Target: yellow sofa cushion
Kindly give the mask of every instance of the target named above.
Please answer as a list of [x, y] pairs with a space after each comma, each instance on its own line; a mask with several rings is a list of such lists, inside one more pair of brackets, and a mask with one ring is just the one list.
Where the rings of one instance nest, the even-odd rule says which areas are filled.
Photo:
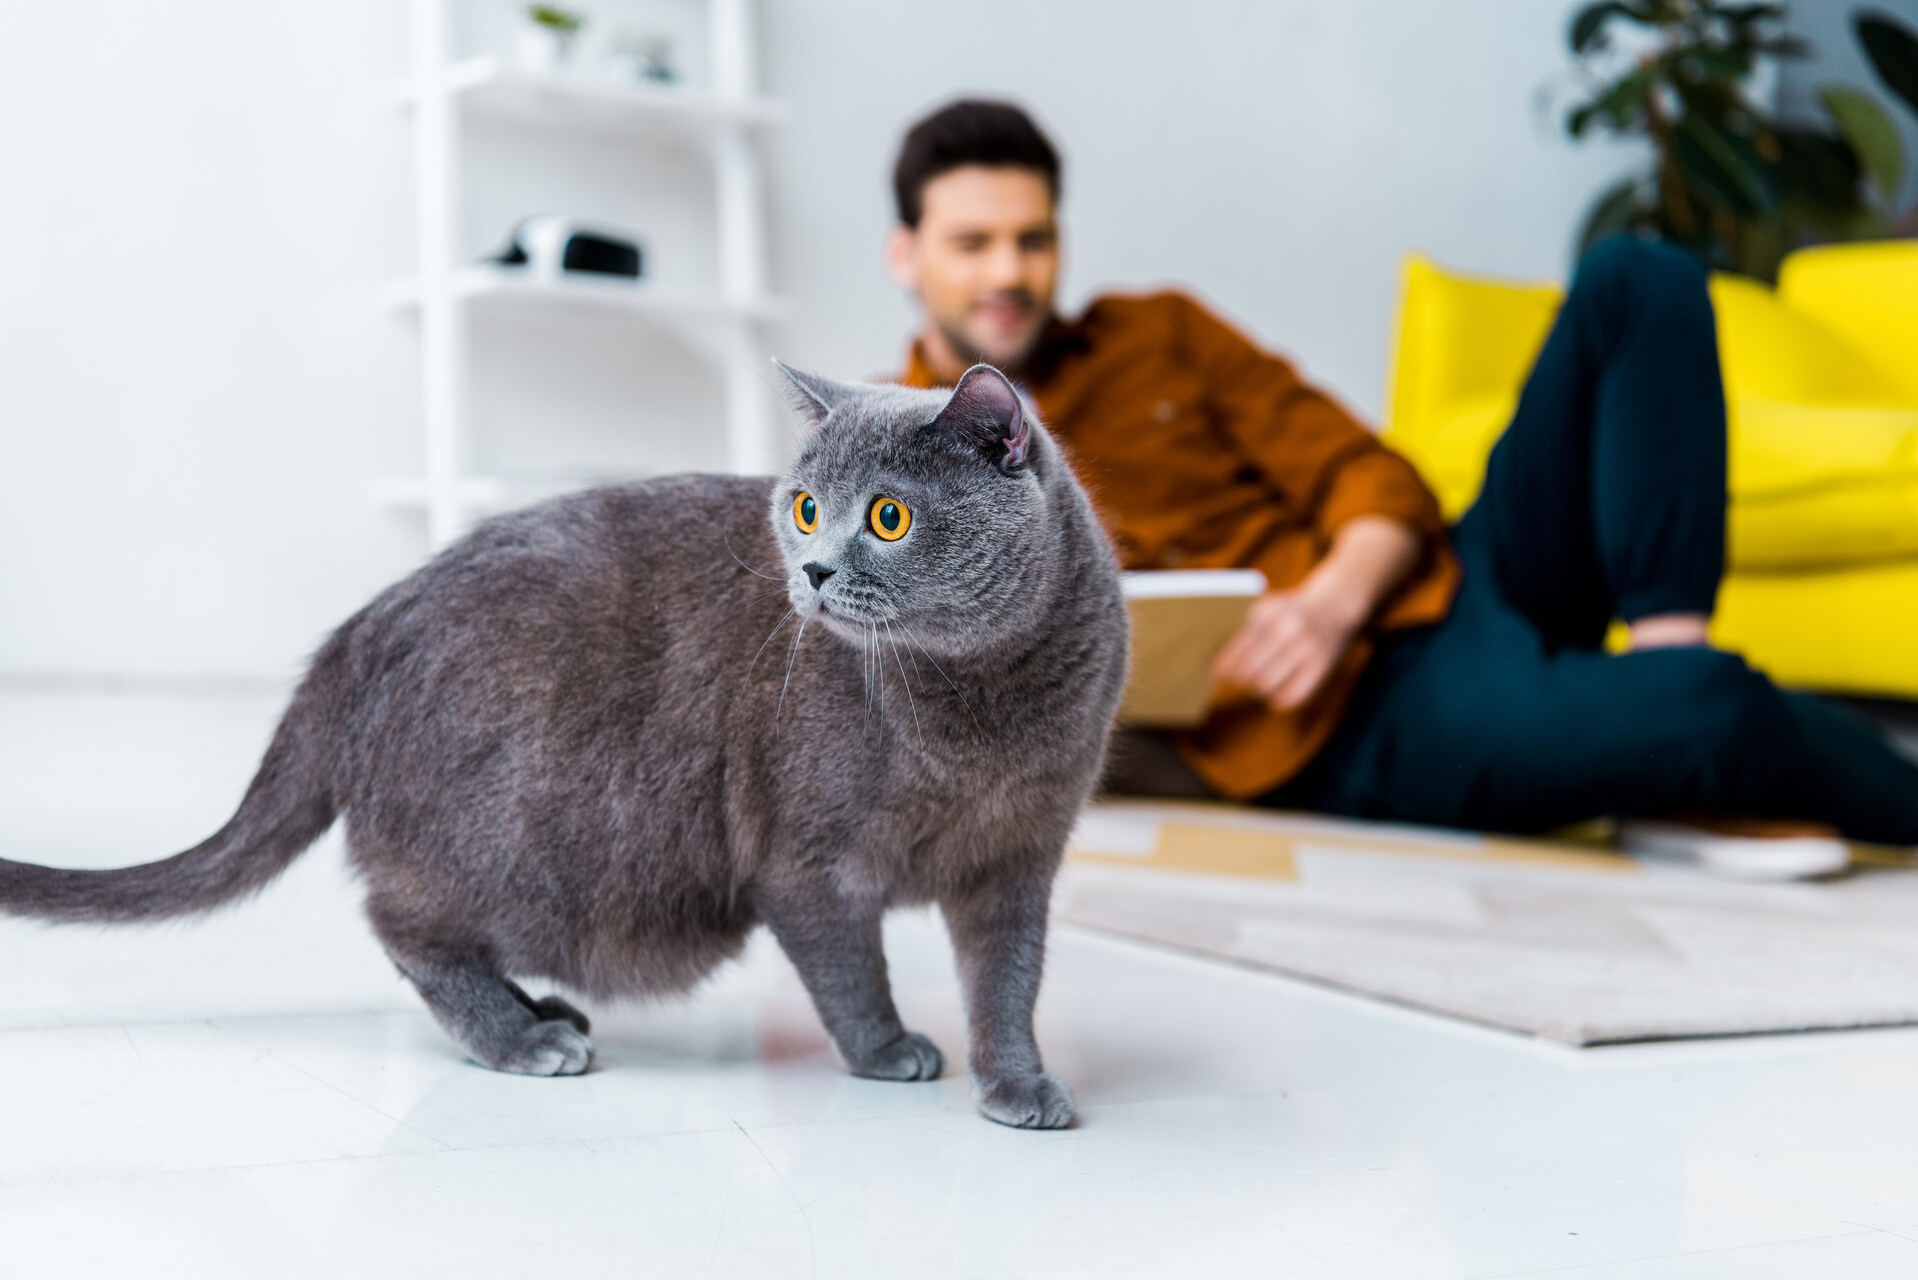
[[1918, 404], [1918, 239], [1831, 245], [1802, 249], [1787, 255], [1781, 267], [1778, 296], [1784, 306], [1821, 324], [1872, 362], [1881, 377], [1899, 390], [1902, 402]]
[[[1846, 314], [1835, 304], [1808, 311], [1790, 297], [1744, 277], [1715, 275], [1710, 284], [1730, 413], [1728, 558], [1733, 569], [1765, 572], [1808, 569], [1918, 555], [1918, 406], [1875, 354], [1833, 324]], [[1787, 278], [1797, 275], [1799, 294], [1831, 295], [1841, 283], [1856, 283], [1856, 264], [1849, 255], [1807, 274], [1798, 254], [1788, 259]], [[1902, 258], [1918, 263], [1911, 246], [1893, 246]]]
[[[1746, 397], [1732, 404], [1728, 557], [1732, 568], [1757, 571], [1797, 570], [1918, 555], [1918, 410], [1892, 406], [1828, 406], [1796, 404]], [[1516, 405], [1515, 393], [1486, 393], [1456, 402], [1416, 438], [1393, 438], [1436, 492], [1449, 519], [1456, 520], [1475, 501], [1483, 480], [1483, 461], [1509, 422]]]
[[1880, 562], [1815, 573], [1746, 573], [1729, 575], [1722, 584], [1712, 630], [1714, 643], [1743, 655], [1754, 666], [1786, 685], [1833, 691], [1918, 698], [1918, 665], [1912, 658], [1918, 647], [1918, 560]]
[[[1730, 409], [1728, 553], [1732, 569], [1764, 572], [1793, 571], [1918, 556], [1918, 399], [1887, 371], [1899, 363], [1859, 344], [1860, 333], [1835, 331], [1826, 318], [1846, 314], [1825, 298], [1859, 286], [1859, 270], [1892, 262], [1918, 271], [1918, 245], [1894, 245], [1889, 253], [1807, 251], [1788, 258], [1786, 279], [1822, 307], [1805, 313], [1762, 285], [1737, 276], [1713, 276], [1711, 288]], [[1451, 519], [1461, 516], [1480, 492], [1485, 458], [1511, 419], [1524, 375], [1555, 314], [1557, 294], [1553, 287], [1456, 276], [1416, 256], [1406, 266], [1387, 438], [1419, 467]], [[1897, 325], [1906, 322], [1880, 316], [1880, 327]]]
[[1733, 568], [1763, 572], [1817, 568], [1918, 555], [1918, 408], [1795, 404], [1745, 396], [1734, 402], [1731, 422], [1729, 557]]
[[1509, 423], [1517, 405], [1516, 390], [1479, 393], [1453, 401], [1432, 417], [1417, 435], [1388, 434], [1389, 442], [1412, 461], [1439, 499], [1446, 517], [1455, 522], [1471, 505], [1481, 489], [1486, 458]]
[[1710, 291], [1715, 313], [1723, 378], [1731, 395], [1810, 403], [1896, 403], [1907, 399], [1871, 358], [1825, 324], [1784, 304], [1774, 291], [1749, 278], [1721, 274], [1711, 277]]

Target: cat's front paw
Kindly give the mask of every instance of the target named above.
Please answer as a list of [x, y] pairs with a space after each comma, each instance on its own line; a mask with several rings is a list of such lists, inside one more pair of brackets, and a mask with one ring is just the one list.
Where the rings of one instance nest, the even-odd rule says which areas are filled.
[[980, 1111], [989, 1119], [1008, 1126], [1036, 1129], [1056, 1129], [1068, 1127], [1075, 1118], [1075, 1106], [1070, 1092], [1062, 1081], [1049, 1074], [1039, 1074], [976, 1082], [976, 1096]]
[[853, 1074], [867, 1078], [900, 1081], [930, 1080], [939, 1076], [944, 1068], [944, 1054], [926, 1037], [920, 1033], [908, 1032], [881, 1048], [863, 1053], [855, 1060], [848, 1054], [848, 1065]]
[[562, 1076], [583, 1074], [593, 1062], [593, 1047], [591, 1041], [569, 1021], [561, 1019], [534, 1022], [497, 1062], [490, 1063], [495, 1069], [511, 1073], [546, 1076]]
[[533, 1001], [532, 1010], [537, 1018], [543, 1021], [562, 1020], [569, 1023], [584, 1036], [590, 1032], [590, 1021], [586, 1015], [559, 996], [553, 995]]

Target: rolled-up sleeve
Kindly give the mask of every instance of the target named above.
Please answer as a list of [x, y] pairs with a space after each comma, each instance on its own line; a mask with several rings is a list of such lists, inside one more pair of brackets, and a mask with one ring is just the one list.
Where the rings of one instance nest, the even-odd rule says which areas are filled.
[[1267, 352], [1196, 303], [1187, 299], [1180, 318], [1185, 345], [1205, 378], [1207, 400], [1219, 427], [1258, 469], [1266, 484], [1301, 514], [1327, 549], [1341, 526], [1362, 515], [1390, 517], [1413, 529], [1425, 542], [1425, 564], [1407, 582], [1431, 587], [1389, 600], [1377, 621], [1382, 627], [1402, 626], [1442, 616], [1456, 579], [1450, 560], [1446, 524], [1437, 499], [1412, 466], [1330, 397], [1306, 383], [1286, 360]]

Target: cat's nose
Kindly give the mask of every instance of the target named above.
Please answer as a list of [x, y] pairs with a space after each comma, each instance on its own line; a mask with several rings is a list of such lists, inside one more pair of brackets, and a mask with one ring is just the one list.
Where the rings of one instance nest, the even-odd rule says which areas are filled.
[[808, 562], [802, 566], [802, 570], [807, 576], [813, 588], [818, 591], [823, 581], [835, 574], [835, 569], [825, 567], [816, 562]]

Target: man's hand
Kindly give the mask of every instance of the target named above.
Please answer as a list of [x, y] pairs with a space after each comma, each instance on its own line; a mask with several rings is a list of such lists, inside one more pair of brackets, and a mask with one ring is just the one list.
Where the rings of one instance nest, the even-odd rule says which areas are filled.
[[1255, 603], [1243, 627], [1222, 650], [1213, 667], [1214, 681], [1253, 691], [1278, 711], [1294, 711], [1311, 701], [1377, 607], [1417, 564], [1423, 540], [1411, 527], [1388, 517], [1363, 515], [1339, 528], [1331, 550], [1297, 588], [1270, 592]]
[[1279, 711], [1295, 710], [1309, 702], [1348, 647], [1358, 627], [1301, 588], [1267, 593], [1255, 603], [1240, 631], [1230, 640], [1213, 665], [1213, 680], [1253, 691]]

